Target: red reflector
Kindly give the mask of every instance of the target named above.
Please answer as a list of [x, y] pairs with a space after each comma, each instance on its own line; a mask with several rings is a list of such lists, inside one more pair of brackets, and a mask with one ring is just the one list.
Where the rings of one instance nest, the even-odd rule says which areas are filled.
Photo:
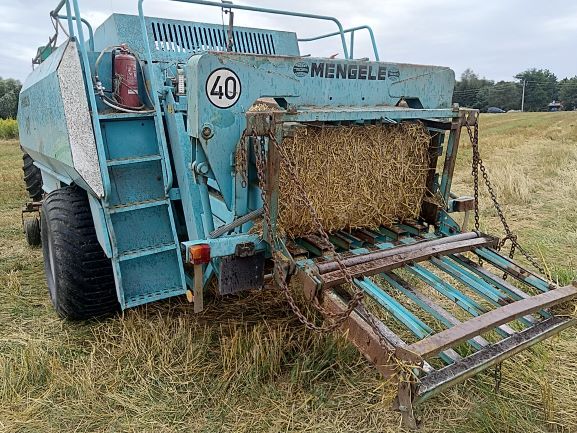
[[194, 245], [189, 248], [190, 258], [190, 262], [195, 265], [200, 264], [206, 264], [210, 262], [210, 246], [207, 244], [200, 244], [198, 245]]

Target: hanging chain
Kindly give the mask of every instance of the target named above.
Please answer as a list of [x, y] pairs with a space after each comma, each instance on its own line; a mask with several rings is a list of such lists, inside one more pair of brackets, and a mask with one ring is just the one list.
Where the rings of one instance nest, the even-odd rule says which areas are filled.
[[493, 379], [494, 377], [494, 391], [497, 395], [499, 393], [502, 380], [502, 362], [500, 362], [495, 365]]
[[246, 135], [243, 134], [236, 151], [235, 162], [235, 169], [236, 173], [240, 175], [241, 179], [241, 184], [243, 188], [246, 188], [248, 184], [248, 161], [247, 150]]
[[545, 270], [532, 255], [519, 244], [517, 236], [511, 229], [507, 221], [490, 180], [485, 166], [480, 156], [478, 140], [478, 122], [476, 121], [472, 128], [467, 119], [465, 123], [472, 147], [472, 174], [474, 182], [474, 208], [475, 230], [479, 232], [480, 224], [479, 199], [479, 170], [480, 170], [489, 195], [505, 232], [505, 236], [500, 241], [497, 248], [500, 250], [508, 240], [511, 244], [509, 253], [509, 257], [513, 259], [516, 249], [542, 274], [546, 276], [547, 274]]
[[298, 305], [291, 293], [285, 278], [280, 258], [280, 253], [277, 249], [278, 238], [271, 221], [270, 205], [267, 194], [268, 188], [266, 176], [266, 169], [267, 161], [265, 136], [258, 137], [255, 132], [249, 133], [246, 130], [240, 145], [244, 148], [244, 141], [247, 137], [252, 138], [259, 185], [263, 204], [263, 216], [274, 265], [273, 273], [292, 310], [299, 320], [306, 328], [316, 332], [324, 333], [333, 331], [341, 325], [357, 307], [361, 307], [359, 311], [378, 337], [381, 344], [385, 344], [385, 340], [375, 318], [362, 307], [363, 291], [355, 287], [352, 276], [335, 249], [322, 225], [314, 207], [308, 198], [303, 186], [298, 177], [296, 170], [284, 148], [278, 143], [273, 133], [269, 132], [268, 137], [268, 143], [273, 145], [280, 157], [281, 162], [287, 170], [311, 216], [317, 231], [333, 255], [346, 281], [353, 291], [351, 298], [342, 312], [334, 313], [327, 310], [320, 304], [316, 295], [312, 300], [312, 305], [331, 321], [325, 325], [318, 325], [307, 318]]

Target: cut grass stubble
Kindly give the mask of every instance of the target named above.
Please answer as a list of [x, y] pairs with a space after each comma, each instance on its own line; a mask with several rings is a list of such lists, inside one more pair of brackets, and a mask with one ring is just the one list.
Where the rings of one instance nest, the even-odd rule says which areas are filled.
[[[209, 300], [206, 312], [194, 316], [191, 306], [176, 299], [126, 311], [123, 315], [99, 322], [77, 324], [59, 320], [49, 304], [39, 251], [26, 247], [20, 227], [20, 205], [27, 199], [21, 181], [21, 157], [17, 142], [1, 142], [0, 147], [0, 326], [0, 432], [55, 432], [68, 431], [118, 432], [229, 431], [264, 432], [290, 431], [339, 432], [399, 431], [399, 415], [389, 410], [386, 398], [392, 389], [341, 335], [316, 335], [305, 330], [292, 315], [281, 295], [267, 290], [230, 298]], [[575, 276], [577, 241], [577, 203], [574, 198], [577, 139], [577, 116], [573, 113], [481, 116], [481, 151], [512, 225], [529, 248], [544, 257], [553, 277], [565, 284]], [[577, 432], [577, 331], [571, 329], [505, 362], [500, 394], [494, 394], [490, 371], [440, 394], [422, 406], [425, 432]], [[469, 146], [462, 144], [454, 186], [458, 193], [471, 195]], [[484, 231], [496, 232], [499, 224], [484, 194], [481, 211]]]

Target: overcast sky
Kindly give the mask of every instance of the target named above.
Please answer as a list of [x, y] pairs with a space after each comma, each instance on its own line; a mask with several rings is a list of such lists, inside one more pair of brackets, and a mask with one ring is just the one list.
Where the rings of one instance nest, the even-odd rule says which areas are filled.
[[[531, 67], [548, 68], [560, 78], [577, 76], [577, 2], [568, 0], [484, 0], [469, 2], [460, 0], [293, 0], [234, 0], [235, 4], [245, 4], [337, 16], [346, 28], [367, 23], [374, 28], [381, 60], [388, 61], [442, 65], [452, 67], [458, 75], [469, 66], [480, 75], [493, 80], [511, 80], [515, 74]], [[24, 80], [31, 69], [30, 61], [39, 45], [45, 44], [52, 30], [48, 12], [56, 6], [57, 0], [0, 0], [0, 76]], [[237, 11], [235, 24], [297, 31], [301, 38], [335, 30], [334, 24], [316, 21]], [[220, 9], [163, 0], [145, 0], [145, 11], [148, 15], [221, 23]], [[137, 0], [79, 0], [81, 12], [96, 28], [111, 12], [137, 13]], [[301, 43], [301, 53], [326, 56], [338, 53], [342, 59], [342, 51], [337, 38], [321, 43]], [[355, 57], [367, 56], [371, 53], [367, 39], [359, 35], [356, 39]]]

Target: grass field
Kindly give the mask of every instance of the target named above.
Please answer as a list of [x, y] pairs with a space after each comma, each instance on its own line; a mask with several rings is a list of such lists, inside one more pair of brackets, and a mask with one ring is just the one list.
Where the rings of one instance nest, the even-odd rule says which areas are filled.
[[[126, 311], [122, 316], [99, 322], [71, 323], [57, 319], [48, 299], [40, 250], [27, 247], [20, 226], [20, 207], [27, 197], [21, 180], [21, 154], [17, 141], [2, 141], [0, 151], [0, 432], [224, 432], [360, 432], [399, 431], [400, 417], [389, 409], [385, 398], [392, 390], [342, 337], [321, 336], [305, 331], [289, 312], [283, 298], [270, 292], [252, 293], [235, 299], [211, 300], [205, 313], [195, 316], [190, 305], [175, 300]], [[521, 241], [544, 260], [551, 277], [566, 285], [577, 272], [577, 113], [514, 114], [482, 116], [481, 150], [513, 228], [519, 232]], [[425, 403], [421, 408], [426, 421], [422, 432], [577, 432], [577, 330], [571, 329], [503, 363], [503, 380], [500, 393], [494, 395], [492, 374], [483, 373]], [[470, 146], [462, 145], [454, 188], [461, 194], [470, 194]], [[493, 232], [500, 226], [485, 197], [482, 209], [483, 229]]]

